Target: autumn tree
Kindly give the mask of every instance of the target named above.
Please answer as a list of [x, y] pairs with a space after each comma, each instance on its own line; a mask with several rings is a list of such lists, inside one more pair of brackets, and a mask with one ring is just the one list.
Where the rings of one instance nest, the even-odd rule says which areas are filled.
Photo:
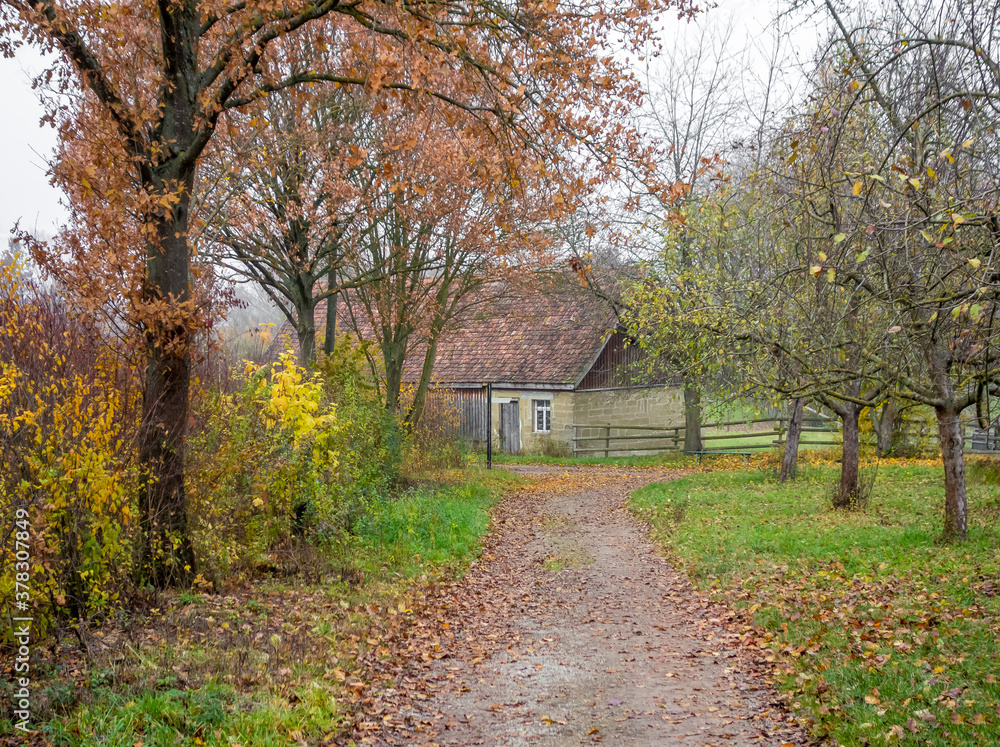
[[[704, 187], [709, 178], [709, 168], [719, 160], [718, 152], [726, 136], [731, 134], [738, 110], [734, 89], [735, 77], [731, 75], [731, 52], [732, 26], [715, 35], [708, 27], [703, 27], [699, 38], [690, 40], [687, 47], [677, 46], [666, 57], [657, 78], [657, 85], [651, 87], [651, 99], [647, 108], [646, 121], [663, 149], [661, 167], [672, 188], [666, 192], [666, 199], [658, 199], [660, 210], [666, 213], [663, 233], [668, 249], [677, 252], [681, 272], [691, 266], [693, 237], [686, 229], [686, 211], [698, 202], [692, 191]], [[704, 384], [693, 364], [697, 354], [680, 363], [684, 372], [685, 451], [701, 451], [701, 396]]]
[[[315, 316], [321, 303], [364, 281], [364, 277], [343, 277], [348, 261], [346, 237], [359, 209], [358, 177], [352, 178], [353, 153], [361, 151], [354, 125], [366, 115], [364, 98], [327, 84], [310, 98], [302, 98], [286, 89], [228, 116], [206, 153], [200, 179], [204, 203], [198, 207], [206, 222], [202, 237], [203, 252], [237, 278], [257, 284], [285, 316], [297, 336], [300, 365], [312, 364], [320, 321]], [[327, 303], [325, 352], [332, 352], [336, 302]]]
[[[565, 203], [586, 186], [573, 161], [560, 153], [567, 143], [594, 160], [597, 175], [611, 179], [625, 161], [642, 162], [646, 154], [620, 118], [641, 94], [622, 54], [638, 54], [654, 36], [653, 18], [669, 6], [666, 2], [609, 3], [598, 0], [566, 5], [543, 2], [520, 3], [514, 8], [474, 0], [444, 5], [327, 0], [257, 1], [190, 0], [110, 6], [93, 0], [65, 4], [52, 0], [5, 0], [0, 7], [0, 43], [6, 56], [24, 41], [56, 54], [53, 67], [42, 75], [56, 90], [79, 95], [70, 104], [55, 98], [52, 113], [65, 143], [57, 180], [96, 201], [78, 204], [76, 247], [80, 259], [93, 268], [109, 261], [127, 271], [104, 295], [124, 297], [131, 321], [142, 331], [146, 373], [140, 455], [149, 475], [140, 506], [147, 580], [159, 585], [191, 578], [193, 559], [186, 527], [184, 468], [191, 338], [199, 324], [191, 273], [192, 198], [199, 159], [229, 112], [246, 107], [275, 92], [324, 81], [365, 91], [372, 97], [408, 99], [415, 106], [467, 113], [470, 137], [503, 145], [504, 160], [496, 165], [500, 177], [517, 175], [525, 146], [547, 154], [545, 173]], [[319, 57], [285, 63], [275, 53], [286, 40], [308, 36]], [[55, 266], [67, 254], [58, 247], [40, 258]]]
[[370, 329], [382, 355], [376, 369], [384, 376], [386, 406], [392, 412], [400, 411], [405, 365], [416, 355], [421, 361], [413, 395], [401, 415], [411, 430], [419, 422], [431, 381], [438, 343], [448, 327], [460, 316], [491, 303], [513, 277], [545, 265], [550, 242], [540, 228], [562, 212], [544, 180], [538, 177], [541, 165], [527, 152], [519, 176], [497, 184], [493, 167], [501, 155], [482, 149], [474, 162], [466, 156], [471, 147], [461, 127], [447, 127], [433, 110], [418, 114], [399, 109], [369, 124], [375, 129], [358, 172], [364, 183], [357, 186], [360, 200], [365, 207], [348, 238], [352, 260], [347, 272], [349, 277], [370, 278], [343, 297], [354, 328]]
[[[845, 73], [852, 79], [841, 106], [828, 106], [822, 114], [836, 179], [824, 184], [825, 193], [835, 198], [841, 228], [831, 238], [830, 251], [814, 262], [818, 271], [833, 274], [844, 293], [863, 295], [888, 317], [883, 334], [903, 356], [899, 364], [881, 369], [882, 379], [896, 383], [901, 397], [934, 408], [945, 477], [945, 539], [964, 540], [967, 535], [967, 502], [963, 457], [962, 412], [997, 387], [996, 263], [998, 182], [996, 167], [998, 148], [995, 105], [1000, 89], [990, 46], [975, 45], [985, 35], [979, 4], [893, 6], [848, 16], [828, 1], [826, 8], [839, 33]], [[858, 125], [859, 116], [875, 117], [879, 135], [860, 158], [835, 145]]]
[[[845, 445], [840, 496], [856, 481], [857, 412], [880, 404], [889, 394], [934, 408], [945, 471], [945, 539], [963, 540], [967, 532], [967, 505], [962, 454], [962, 412], [996, 388], [995, 274], [992, 266], [996, 236], [996, 146], [989, 58], [953, 36], [953, 19], [964, 17], [958, 7], [932, 14], [929, 7], [897, 7], [845, 17], [829, 2], [826, 7], [839, 33], [821, 62], [807, 108], [789, 120], [765, 164], [771, 176], [763, 181], [766, 207], [745, 223], [772, 234], [768, 241], [743, 245], [765, 247], [753, 283], [735, 282], [726, 318], [706, 316], [719, 338], [746, 341], [748, 369], [754, 358], [785, 363], [798, 379], [794, 387], [773, 383], [780, 391], [819, 398], [844, 419]], [[975, 17], [964, 15], [970, 36], [975, 37]], [[743, 305], [747, 314], [731, 314]]]
[[[770, 109], [775, 106], [778, 63], [782, 48], [776, 39], [764, 67], [772, 74], [758, 85], [742, 86], [737, 72], [746, 70], [752, 51], [735, 48], [733, 24], [713, 25], [708, 21], [661, 58], [648, 63], [647, 74], [651, 95], [643, 111], [643, 126], [660, 148], [658, 158], [663, 179], [669, 187], [639, 199], [630, 238], [646, 236], [641, 257], [645, 276], [640, 281], [630, 303], [646, 304], [645, 309], [633, 308], [628, 320], [641, 342], [658, 356], [668, 356], [683, 377], [685, 409], [685, 450], [700, 451], [701, 395], [714, 388], [718, 394], [739, 378], [737, 371], [726, 364], [697, 324], [691, 326], [700, 303], [690, 292], [704, 283], [706, 291], [715, 283], [714, 270], [745, 278], [745, 265], [739, 252], [727, 251], [723, 265], [716, 264], [730, 228], [726, 215], [740, 190], [729, 183], [735, 173], [749, 170], [763, 149], [758, 142]], [[655, 303], [649, 291], [658, 288], [664, 293]]]

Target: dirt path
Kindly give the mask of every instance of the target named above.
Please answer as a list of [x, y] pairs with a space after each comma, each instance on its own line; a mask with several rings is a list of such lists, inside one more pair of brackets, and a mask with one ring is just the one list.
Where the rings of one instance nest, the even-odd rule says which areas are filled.
[[408, 636], [411, 660], [388, 687], [374, 693], [365, 710], [371, 714], [357, 735], [362, 744], [511, 745], [711, 745], [799, 743], [797, 734], [783, 724], [784, 714], [771, 703], [773, 694], [741, 659], [736, 637], [720, 622], [720, 610], [704, 601], [655, 551], [643, 527], [624, 507], [628, 494], [645, 483], [677, 477], [677, 473], [614, 469], [521, 469], [537, 477], [537, 485], [504, 501], [487, 551], [463, 581], [439, 593], [438, 620], [417, 624]]

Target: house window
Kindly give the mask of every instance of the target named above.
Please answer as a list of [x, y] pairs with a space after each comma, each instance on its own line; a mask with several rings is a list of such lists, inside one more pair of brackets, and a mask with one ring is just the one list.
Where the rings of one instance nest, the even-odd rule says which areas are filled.
[[551, 430], [551, 400], [533, 400], [534, 414], [534, 429], [536, 433], [549, 433]]

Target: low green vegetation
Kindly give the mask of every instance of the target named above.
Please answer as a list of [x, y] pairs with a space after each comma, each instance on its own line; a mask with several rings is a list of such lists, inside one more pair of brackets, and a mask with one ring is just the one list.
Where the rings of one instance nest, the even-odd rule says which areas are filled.
[[[333, 554], [306, 551], [300, 563], [314, 566], [313, 574], [284, 575], [290, 563], [279, 562], [244, 585], [219, 593], [193, 590], [154, 600], [148, 614], [112, 621], [84, 635], [89, 653], [73, 637], [40, 654], [33, 686], [32, 724], [49, 743], [63, 745], [145, 745], [149, 747], [240, 744], [246, 747], [316, 743], [331, 736], [343, 737], [353, 724], [354, 703], [366, 688], [358, 675], [357, 659], [382, 646], [381, 632], [413, 613], [408, 608], [426, 583], [459, 576], [477, 555], [489, 522], [489, 511], [504, 489], [518, 482], [510, 473], [473, 470], [433, 474], [433, 482], [419, 482], [371, 501]], [[0, 719], [0, 728], [9, 734], [14, 724]]]
[[675, 468], [694, 466], [694, 458], [674, 452], [662, 452], [664, 453], [632, 456], [608, 457], [554, 457], [523, 455], [512, 455], [504, 453], [496, 453], [493, 457], [495, 464], [546, 464], [579, 465], [627, 466], [642, 467], [668, 467]]
[[782, 486], [763, 472], [711, 472], [645, 488], [632, 495], [631, 508], [652, 524], [658, 542], [703, 591], [743, 612], [743, 639], [762, 648], [789, 703], [812, 732], [844, 745], [882, 744], [957, 745], [995, 744], [1000, 728], [1000, 687], [996, 662], [1000, 655], [1000, 496], [996, 468], [975, 462], [970, 467], [970, 540], [965, 544], [939, 545], [944, 494], [939, 466], [882, 466], [867, 509], [853, 512], [833, 511], [828, 500], [839, 469], [825, 465], [805, 465], [797, 482]]

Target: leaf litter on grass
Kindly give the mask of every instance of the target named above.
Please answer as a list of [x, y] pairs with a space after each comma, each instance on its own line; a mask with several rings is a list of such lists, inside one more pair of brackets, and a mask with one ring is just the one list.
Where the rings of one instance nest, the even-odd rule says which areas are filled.
[[[659, 527], [661, 541], [702, 588], [741, 611], [747, 645], [760, 647], [782, 685], [785, 700], [816, 733], [842, 743], [991, 744], [1000, 719], [994, 662], [1000, 653], [997, 599], [993, 596], [1000, 560], [996, 544], [996, 525], [987, 518], [999, 491], [995, 485], [969, 482], [973, 517], [981, 522], [967, 545], [947, 546], [936, 543], [940, 473], [925, 464], [883, 467], [883, 481], [869, 512], [848, 514], [823, 507], [824, 486], [836, 471], [827, 468], [785, 488], [756, 475], [719, 473], [642, 491], [635, 496], [632, 507]], [[690, 505], [684, 521], [673, 521], [667, 508], [682, 493]]]

